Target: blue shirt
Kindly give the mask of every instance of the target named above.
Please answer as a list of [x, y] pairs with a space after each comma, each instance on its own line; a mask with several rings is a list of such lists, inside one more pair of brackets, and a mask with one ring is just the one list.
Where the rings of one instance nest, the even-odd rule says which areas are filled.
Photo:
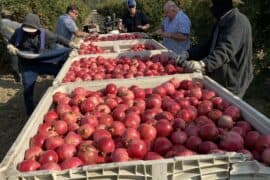
[[177, 33], [181, 33], [187, 36], [187, 39], [184, 41], [180, 41], [182, 42], [169, 38], [164, 38], [163, 40], [163, 44], [164, 46], [178, 54], [180, 54], [182, 51], [187, 50], [190, 48], [190, 36], [189, 38], [191, 26], [191, 22], [188, 16], [181, 10], [180, 10], [174, 18], [174, 19], [170, 21], [167, 17], [163, 20], [163, 24], [162, 22], [164, 32]]
[[69, 40], [71, 40], [71, 39], [73, 35], [78, 29], [77, 25], [76, 24], [72, 18], [67, 14], [63, 14], [65, 15], [61, 15], [58, 19], [56, 27], [56, 34], [57, 34]]

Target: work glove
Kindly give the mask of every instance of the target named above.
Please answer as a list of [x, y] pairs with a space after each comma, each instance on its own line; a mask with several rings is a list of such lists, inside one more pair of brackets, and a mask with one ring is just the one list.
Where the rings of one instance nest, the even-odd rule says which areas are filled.
[[8, 44], [7, 46], [8, 52], [12, 55], [16, 56], [19, 50], [13, 45], [12, 44]]
[[69, 47], [73, 48], [74, 49], [80, 49], [80, 45], [75, 43], [72, 41], [69, 43]]
[[182, 62], [182, 66], [188, 70], [189, 72], [193, 72], [204, 73], [205, 71], [205, 63], [202, 61], [197, 61], [191, 60], [193, 61], [186, 61]]
[[175, 60], [175, 64], [180, 66], [184, 66], [182, 65], [183, 63], [184, 62], [189, 58], [189, 54], [188, 51], [184, 51], [180, 54], [177, 54], [173, 53], [173, 57]]

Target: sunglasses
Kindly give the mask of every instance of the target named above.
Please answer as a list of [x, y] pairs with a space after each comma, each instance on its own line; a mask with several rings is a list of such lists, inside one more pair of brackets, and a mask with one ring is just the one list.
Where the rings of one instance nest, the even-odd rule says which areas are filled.
[[133, 5], [130, 6], [128, 6], [129, 9], [134, 8], [136, 7]]

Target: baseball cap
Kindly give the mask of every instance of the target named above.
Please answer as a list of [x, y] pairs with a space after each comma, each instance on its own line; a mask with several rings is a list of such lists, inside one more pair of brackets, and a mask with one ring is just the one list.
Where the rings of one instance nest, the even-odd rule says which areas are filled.
[[127, 6], [130, 7], [135, 7], [136, 5], [136, 1], [134, 0], [127, 0]]

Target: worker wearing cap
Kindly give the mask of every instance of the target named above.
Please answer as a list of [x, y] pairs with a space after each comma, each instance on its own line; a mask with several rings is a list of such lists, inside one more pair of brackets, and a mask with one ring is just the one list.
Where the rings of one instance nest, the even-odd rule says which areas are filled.
[[144, 13], [137, 10], [136, 7], [136, 1], [134, 0], [127, 0], [127, 5], [128, 11], [126, 14], [123, 18], [122, 26], [120, 26], [118, 27], [120, 31], [129, 32], [143, 32], [147, 30], [150, 26], [149, 21], [147, 17]]
[[[17, 29], [14, 34], [11, 38], [7, 47], [8, 51], [14, 55], [20, 55], [19, 52], [26, 51], [30, 53], [39, 54], [45, 53], [57, 48], [57, 43], [74, 48], [75, 48], [74, 43], [59, 36], [54, 33], [42, 28], [41, 26], [39, 17], [37, 15], [29, 13], [25, 17], [21, 27]], [[64, 61], [67, 57], [70, 50], [67, 47], [68, 51], [64, 54], [60, 54], [58, 59], [55, 57], [48, 57], [48, 59], [30, 59], [23, 57], [19, 57], [22, 73], [22, 79], [24, 90], [24, 100], [25, 104], [26, 112], [29, 116], [31, 114], [34, 108], [33, 99], [34, 86], [38, 75], [43, 74], [56, 75], [58, 72], [60, 67], [59, 65], [59, 61]]]
[[81, 31], [78, 28], [75, 21], [76, 21], [79, 15], [79, 11], [77, 6], [73, 5], [71, 5], [67, 7], [66, 14], [61, 15], [58, 19], [56, 27], [56, 34], [60, 35], [69, 40], [74, 36], [79, 37], [85, 37], [89, 35], [88, 33]]
[[[17, 22], [12, 20], [12, 12], [7, 10], [2, 10], [1, 13], [0, 30], [0, 32], [3, 38], [5, 43], [7, 44], [12, 35], [14, 34], [15, 30], [21, 26], [21, 24]], [[20, 75], [18, 63], [18, 57], [16, 56], [10, 55], [12, 71], [12, 73], [16, 82], [20, 82]]]

